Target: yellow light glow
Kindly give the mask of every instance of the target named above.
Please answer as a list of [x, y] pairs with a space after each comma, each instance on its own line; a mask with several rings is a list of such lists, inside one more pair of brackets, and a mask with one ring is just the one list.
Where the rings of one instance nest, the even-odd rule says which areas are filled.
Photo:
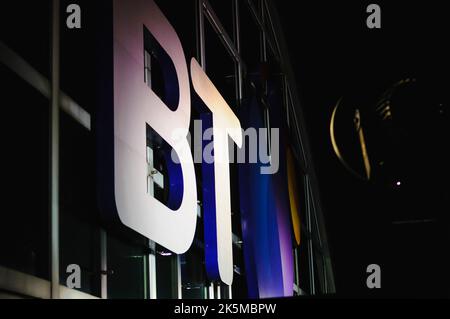
[[292, 222], [295, 238], [297, 245], [300, 245], [301, 241], [301, 233], [300, 210], [300, 205], [298, 195], [299, 191], [297, 181], [294, 157], [290, 148], [288, 146], [287, 151], [287, 155], [288, 187]]

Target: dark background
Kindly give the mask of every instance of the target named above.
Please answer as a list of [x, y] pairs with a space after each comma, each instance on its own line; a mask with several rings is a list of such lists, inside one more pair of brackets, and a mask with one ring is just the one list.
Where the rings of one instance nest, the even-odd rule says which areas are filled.
[[[448, 297], [450, 282], [448, 254], [449, 235], [448, 142], [449, 131], [448, 60], [448, 20], [443, 2], [403, 1], [375, 2], [381, 6], [382, 29], [368, 29], [366, 25], [366, 9], [370, 2], [360, 1], [276, 1], [288, 46], [291, 60], [297, 82], [319, 182], [338, 295], [345, 296], [418, 297]], [[389, 158], [389, 167], [377, 183], [369, 183], [351, 175], [338, 160], [332, 149], [329, 128], [332, 111], [341, 96], [369, 105], [398, 80], [414, 77], [421, 84], [422, 100], [404, 98], [398, 102], [399, 109], [408, 110], [394, 119], [394, 126], [402, 133], [383, 134], [375, 129], [367, 131], [369, 155]], [[370, 264], [381, 265], [381, 289], [371, 292], [366, 286], [366, 267]], [[346, 154], [351, 157], [361, 153], [356, 143]], [[400, 187], [395, 186], [397, 180], [402, 182]]]
[[[448, 179], [449, 83], [448, 14], [443, 2], [377, 1], [382, 10], [382, 30], [370, 30], [366, 27], [367, 1], [276, 1], [288, 46], [293, 69], [297, 81], [319, 183], [336, 283], [337, 296], [426, 297], [450, 297], [449, 248], [449, 195]], [[0, 233], [2, 255], [28, 259], [12, 263], [10, 258], [2, 260], [2, 264], [48, 279], [47, 215], [48, 169], [47, 157], [48, 125], [48, 101], [31, 89], [18, 92], [4, 89], [2, 102], [4, 119], [9, 119], [2, 127], [4, 170], [3, 186], [13, 195], [7, 196], [3, 210], [10, 218]], [[412, 76], [425, 85], [423, 103], [411, 102], [412, 115], [403, 117], [408, 129], [396, 143], [397, 134], [381, 134], [376, 129], [367, 131], [369, 152], [384, 157], [387, 152], [392, 163], [380, 182], [369, 183], [354, 177], [339, 162], [331, 147], [329, 128], [332, 109], [342, 96], [371, 104], [395, 82]], [[2, 4], [0, 24], [0, 38], [48, 78], [50, 73], [49, 58], [49, 2], [31, 2], [24, 9], [22, 3], [12, 2]], [[95, 58], [90, 49], [95, 42], [88, 30], [97, 20], [88, 14], [83, 21], [85, 27], [79, 32], [64, 31], [62, 41], [63, 51], [62, 88], [90, 112], [95, 106], [89, 97], [94, 94], [95, 83], [90, 75], [95, 67]], [[87, 161], [95, 145], [78, 143], [80, 136], [74, 138], [63, 131], [61, 139], [69, 141], [70, 149], [63, 149], [67, 165]], [[370, 264], [380, 264], [382, 271], [382, 289], [371, 292], [366, 286], [366, 267]], [[72, 189], [64, 188], [62, 203], [75, 211], [88, 211], [72, 194]], [[90, 166], [82, 176], [70, 171], [71, 185], [84, 185], [92, 174]], [[20, 82], [5, 66], [1, 66], [2, 87]], [[94, 184], [83, 189], [84, 198], [92, 200]], [[442, 106], [440, 116], [432, 116], [437, 100]], [[349, 147], [347, 155], [358, 157], [358, 147]], [[185, 47], [186, 55], [193, 56], [194, 49]], [[20, 268], [24, 264], [38, 264], [36, 268]], [[63, 115], [63, 128], [72, 120]], [[12, 241], [26, 250], [13, 250]], [[388, 152], [382, 146], [373, 151], [374, 145], [387, 145]], [[395, 180], [401, 180], [401, 187], [394, 187]], [[86, 132], [76, 132], [85, 140]], [[72, 246], [70, 251], [86, 251]], [[26, 109], [17, 105], [34, 106]], [[94, 247], [86, 240], [86, 247]], [[185, 17], [193, 17], [190, 11]], [[175, 26], [179, 33], [183, 28]]]

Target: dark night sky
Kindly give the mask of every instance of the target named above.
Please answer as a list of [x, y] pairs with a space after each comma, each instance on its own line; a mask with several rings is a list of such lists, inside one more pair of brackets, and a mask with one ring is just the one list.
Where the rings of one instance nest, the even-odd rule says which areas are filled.
[[[365, 285], [367, 264], [377, 263], [382, 267], [382, 289], [376, 293], [385, 296], [449, 296], [448, 253], [448, 233], [449, 191], [446, 182], [448, 157], [445, 150], [449, 144], [448, 92], [444, 89], [450, 84], [448, 78], [448, 27], [444, 7], [433, 2], [377, 2], [382, 8], [382, 30], [369, 30], [366, 26], [366, 8], [369, 2], [343, 1], [296, 1], [295, 3], [277, 2], [286, 37], [302, 103], [319, 181], [335, 274], [338, 294], [371, 295]], [[333, 152], [329, 134], [329, 124], [333, 107], [342, 96], [370, 102], [397, 81], [411, 76], [426, 84], [424, 106], [414, 102], [409, 106], [418, 116], [407, 116], [405, 120], [412, 129], [392, 157], [396, 163], [389, 171], [390, 179], [402, 178], [402, 186], [397, 189], [388, 185], [370, 184], [356, 179], [345, 170]], [[439, 118], [419, 115], [430, 113], [435, 101], [443, 102], [444, 112]], [[393, 221], [431, 219], [429, 223], [394, 225]]]

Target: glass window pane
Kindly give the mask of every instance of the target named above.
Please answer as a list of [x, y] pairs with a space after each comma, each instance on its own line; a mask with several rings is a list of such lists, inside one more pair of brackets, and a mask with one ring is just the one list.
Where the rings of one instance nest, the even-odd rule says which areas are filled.
[[209, 22], [205, 22], [205, 32], [206, 72], [209, 77], [225, 100], [234, 111], [237, 105], [236, 76], [236, 63], [230, 55], [217, 34], [214, 30]]
[[258, 71], [258, 67], [260, 63], [262, 58], [260, 53], [261, 45], [260, 36], [261, 38], [261, 32], [250, 10], [246, 1], [240, 1], [240, 22], [241, 24], [240, 37], [242, 57], [247, 67], [247, 72], [252, 73]]
[[147, 286], [146, 279], [148, 276], [147, 250], [143, 244], [141, 245], [128, 238], [119, 238], [108, 233], [107, 243], [108, 285], [108, 298], [113, 299], [144, 299], [147, 295]]
[[0, 224], [0, 265], [45, 279], [49, 279], [49, 210], [48, 201], [49, 179], [48, 165], [49, 157], [49, 101], [36, 90], [17, 76], [0, 62], [0, 82], [5, 84], [2, 94], [2, 117], [13, 125], [2, 125], [0, 131], [5, 138], [2, 142], [2, 148], [7, 151], [2, 155], [3, 167], [7, 173], [2, 175], [3, 186], [7, 188], [6, 196], [3, 196], [2, 222]]
[[51, 0], [42, 0], [40, 1], [31, 1], [27, 2], [25, 7], [23, 2], [19, 1], [3, 1], [0, 13], [0, 41], [11, 49], [30, 64], [35, 69], [48, 79], [50, 75], [50, 44]]
[[60, 134], [60, 268], [61, 284], [65, 285], [68, 277], [72, 273], [67, 273], [67, 266], [74, 264], [81, 267], [81, 291], [100, 297], [100, 227], [98, 223], [99, 216], [96, 203], [95, 162], [93, 161], [95, 152], [92, 134], [65, 113], [61, 113]]
[[211, 6], [231, 40], [234, 41], [233, 32], [234, 32], [233, 23], [233, 0], [208, 0]]
[[157, 285], [157, 299], [178, 299], [178, 285], [177, 287], [178, 279], [178, 256], [158, 245], [156, 245], [156, 271], [157, 277], [156, 281]]
[[206, 291], [206, 274], [204, 262], [204, 256], [203, 249], [202, 249], [194, 244], [188, 252], [180, 257], [181, 261], [182, 281], [182, 295], [184, 299], [206, 299], [207, 297], [205, 293]]

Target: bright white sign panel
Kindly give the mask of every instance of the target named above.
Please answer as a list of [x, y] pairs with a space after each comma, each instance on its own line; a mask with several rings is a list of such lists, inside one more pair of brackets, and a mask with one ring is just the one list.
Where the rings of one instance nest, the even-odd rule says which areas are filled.
[[[178, 136], [182, 131], [187, 137], [190, 120], [191, 108], [189, 79], [185, 56], [179, 39], [175, 31], [153, 1], [132, 1], [114, 0], [114, 149], [115, 199], [119, 218], [125, 225], [178, 254], [186, 252], [191, 245], [195, 232], [197, 213], [197, 198], [194, 165], [187, 140], [175, 140], [172, 130], [177, 129]], [[146, 124], [154, 129], [175, 151], [180, 159], [184, 188], [181, 205], [176, 211], [172, 210], [147, 193]], [[178, 80], [179, 100], [176, 111], [170, 110], [144, 81], [144, 27], [148, 29], [173, 62]]]

